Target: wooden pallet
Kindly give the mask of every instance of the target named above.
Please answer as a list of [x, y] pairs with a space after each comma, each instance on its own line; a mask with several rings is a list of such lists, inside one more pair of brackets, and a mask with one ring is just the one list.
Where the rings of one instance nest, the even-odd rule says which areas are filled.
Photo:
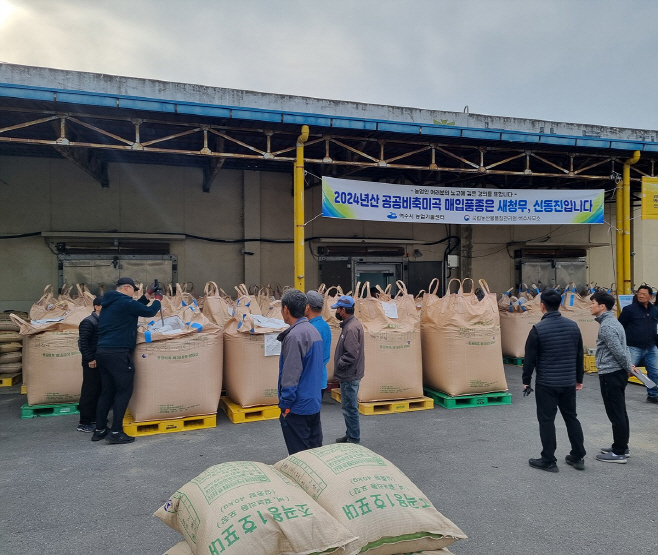
[[0, 374], [0, 387], [10, 387], [19, 382], [22, 378], [22, 372], [10, 374]]
[[124, 416], [123, 427], [124, 431], [127, 435], [135, 437], [194, 430], [212, 428], [216, 427], [216, 414], [209, 415], [193, 416], [167, 420], [158, 420], [142, 422], [135, 422], [129, 410]]
[[451, 396], [444, 393], [425, 387], [424, 392], [433, 399], [436, 404], [448, 409], [475, 407], [501, 405], [509, 405], [512, 401], [512, 397], [510, 393], [506, 392], [498, 392], [473, 395]]
[[587, 373], [596, 373], [598, 372], [595, 361], [595, 356], [593, 355], [585, 355], [584, 358], [584, 371]]
[[[644, 387], [646, 387], [639, 379], [632, 375], [628, 377], [628, 382], [640, 385]], [[646, 368], [642, 367], [637, 367], [638, 370], [642, 373], [646, 375], [647, 373]]]
[[254, 407], [244, 408], [234, 402], [228, 396], [223, 396], [220, 400], [220, 406], [232, 423], [241, 423], [253, 421], [259, 421], [277, 419], [280, 415], [280, 408], [276, 405], [256, 406]]
[[79, 403], [72, 403], [70, 404], [55, 404], [33, 405], [24, 404], [21, 408], [21, 419], [28, 419], [40, 417], [45, 417], [76, 414], [79, 414]]
[[524, 358], [520, 357], [505, 357], [504, 355], [503, 359], [503, 363], [508, 365], [523, 366], [524, 360]]
[[[364, 415], [383, 414], [409, 412], [432, 409], [434, 408], [434, 402], [431, 398], [425, 397], [414, 398], [401, 400], [390, 400], [370, 402], [359, 402], [358, 407], [359, 413]], [[340, 403], [341, 400], [340, 389], [332, 389], [331, 394], [332, 398]]]

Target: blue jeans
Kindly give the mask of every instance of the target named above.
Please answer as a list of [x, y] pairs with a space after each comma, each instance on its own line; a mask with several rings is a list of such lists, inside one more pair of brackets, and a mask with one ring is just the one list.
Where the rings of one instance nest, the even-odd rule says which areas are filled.
[[[647, 372], [647, 376], [655, 383], [658, 383], [658, 348], [655, 346], [644, 348], [629, 346], [629, 350], [631, 355], [632, 364], [636, 366], [643, 360]], [[652, 389], [647, 388], [647, 393], [649, 397], [654, 397], [658, 396], [658, 388], [656, 387], [650, 388]]]
[[342, 412], [346, 423], [346, 436], [349, 442], [356, 443], [360, 443], [360, 428], [357, 396], [360, 382], [360, 380], [355, 380], [340, 383], [341, 403]]

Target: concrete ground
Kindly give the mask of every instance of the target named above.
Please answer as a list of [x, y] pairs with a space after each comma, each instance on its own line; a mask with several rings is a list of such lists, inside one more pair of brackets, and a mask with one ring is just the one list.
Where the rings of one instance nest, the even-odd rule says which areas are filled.
[[[558, 554], [656, 554], [658, 507], [658, 406], [645, 403], [645, 388], [630, 383], [626, 393], [631, 425], [631, 459], [627, 465], [607, 464], [593, 460], [600, 447], [611, 444], [611, 429], [601, 402], [597, 375], [587, 375], [578, 399], [579, 415], [584, 428], [588, 453], [585, 472], [576, 471], [562, 462], [569, 449], [564, 426], [558, 415], [558, 475], [529, 468], [527, 458], [539, 456], [540, 447], [534, 397], [522, 398], [521, 368], [506, 366], [513, 405], [448, 410], [441, 408], [416, 412], [362, 417], [362, 443], [397, 464], [426, 494], [436, 506], [471, 538], [449, 548], [456, 554], [499, 555]], [[19, 407], [26, 401], [16, 388], [0, 388], [0, 482], [3, 507], [0, 522], [0, 555], [125, 554], [160, 555], [182, 538], [151, 515], [177, 488], [214, 463], [236, 460], [254, 460], [272, 464], [287, 455], [277, 420], [234, 425], [220, 412], [217, 428], [138, 438], [132, 446], [90, 442], [90, 435], [76, 432], [77, 417], [67, 416], [21, 420]], [[345, 432], [339, 405], [326, 396], [322, 409], [325, 443]]]

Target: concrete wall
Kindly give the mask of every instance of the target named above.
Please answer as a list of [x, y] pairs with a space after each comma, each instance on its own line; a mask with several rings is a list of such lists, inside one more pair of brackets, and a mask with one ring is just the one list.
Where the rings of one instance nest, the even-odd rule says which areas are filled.
[[[0, 235], [48, 231], [108, 231], [189, 234], [221, 239], [264, 238], [290, 240], [293, 233], [292, 174], [221, 170], [208, 194], [201, 191], [202, 174], [200, 169], [149, 165], [109, 164], [110, 187], [105, 189], [67, 160], [0, 156]], [[248, 242], [244, 247], [251, 255], [242, 255], [243, 243], [227, 244], [189, 239], [170, 243], [172, 253], [179, 256], [179, 282], [191, 281], [199, 293], [207, 281], [212, 280], [231, 294], [236, 284], [293, 284], [293, 244]], [[503, 292], [514, 284], [514, 265], [505, 248], [507, 243], [550, 235], [550, 240], [544, 244], [567, 244], [610, 243], [609, 225], [589, 226], [472, 226], [473, 244], [470, 275], [475, 279], [485, 278], [493, 291]], [[39, 298], [46, 284], [57, 284], [57, 259], [41, 236], [0, 241], [0, 310], [28, 308]], [[445, 238], [445, 225], [427, 224], [349, 221], [318, 218], [310, 221], [321, 213], [321, 187], [316, 187], [306, 192], [306, 236], [407, 239], [406, 251], [411, 255], [416, 247], [422, 251], [424, 260], [442, 260], [444, 245], [425, 246], [421, 243]], [[635, 238], [634, 283], [658, 281], [654, 278], [658, 273], [658, 222], [642, 222], [638, 219], [633, 221]], [[590, 249], [588, 259], [590, 280], [606, 285], [614, 281], [614, 250], [608, 246]], [[306, 287], [318, 286], [318, 265], [306, 247]], [[615, 221], [609, 205], [606, 214], [606, 221]], [[459, 234], [459, 226], [453, 226], [453, 233]], [[314, 253], [319, 243], [311, 242]]]

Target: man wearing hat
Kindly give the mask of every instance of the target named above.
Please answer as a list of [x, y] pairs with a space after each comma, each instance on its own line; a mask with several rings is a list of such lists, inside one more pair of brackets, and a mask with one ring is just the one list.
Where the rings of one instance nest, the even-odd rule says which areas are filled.
[[[97, 408], [96, 419], [96, 427], [91, 440], [98, 441], [105, 438], [108, 443], [120, 444], [133, 442], [135, 438], [123, 433], [123, 418], [133, 391], [134, 367], [132, 360], [132, 352], [136, 345], [138, 316], [149, 317], [155, 316], [162, 306], [159, 301], [162, 297], [158, 290], [153, 294], [144, 295], [138, 300], [132, 299], [137, 287], [131, 278], [123, 277], [117, 281], [116, 290], [107, 292], [102, 299], [102, 310], [99, 317], [98, 334], [98, 344], [96, 352], [96, 361], [101, 377], [102, 389]], [[107, 428], [107, 420], [110, 407], [113, 411], [113, 421], [111, 430]], [[149, 299], [156, 299], [149, 307]]]
[[354, 315], [354, 299], [350, 296], [341, 296], [331, 308], [336, 310], [335, 316], [340, 322], [341, 332], [334, 355], [334, 378], [340, 383], [341, 401], [341, 406], [346, 425], [346, 435], [336, 440], [337, 443], [360, 443], [360, 429], [357, 397], [360, 381], [364, 374], [365, 361], [364, 348], [364, 332], [361, 324]]
[[305, 314], [309, 321], [318, 331], [323, 341], [323, 356], [322, 379], [322, 393], [327, 389], [327, 365], [331, 357], [331, 330], [326, 321], [322, 318], [321, 314], [324, 302], [324, 297], [316, 291], [311, 290], [306, 293], [308, 301]]

